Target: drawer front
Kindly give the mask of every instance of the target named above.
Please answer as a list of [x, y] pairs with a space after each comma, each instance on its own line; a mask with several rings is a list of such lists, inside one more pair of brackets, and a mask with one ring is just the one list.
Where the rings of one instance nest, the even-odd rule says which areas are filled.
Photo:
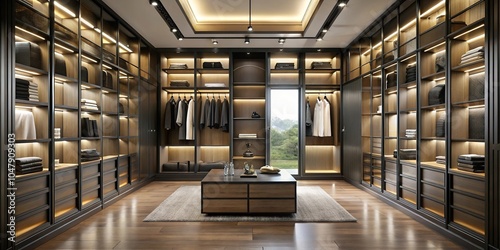
[[247, 184], [224, 184], [226, 183], [217, 184], [202, 184], [202, 192], [203, 198], [247, 198]]
[[444, 210], [445, 208], [443, 204], [439, 203], [429, 199], [423, 197], [421, 201], [423, 202], [421, 204], [422, 208], [423, 208], [435, 214], [441, 216], [439, 217], [444, 217]]
[[444, 197], [445, 193], [444, 189], [423, 183], [422, 186], [422, 193], [423, 195], [431, 197], [438, 200], [442, 202], [444, 202]]
[[116, 187], [116, 182], [112, 182], [114, 183], [111, 183], [103, 187], [103, 192], [105, 195], [113, 192], [116, 192], [117, 188]]
[[96, 165], [85, 165], [82, 169], [82, 178], [84, 179], [90, 176], [93, 176], [99, 173], [99, 164], [94, 164]]
[[99, 177], [95, 177], [82, 182], [82, 191], [84, 192], [89, 189], [91, 189], [99, 185]]
[[422, 169], [422, 180], [426, 181], [427, 182], [431, 182], [439, 185], [444, 186], [445, 180], [445, 176], [443, 172], [440, 172], [427, 169]]
[[56, 171], [55, 180], [56, 187], [59, 184], [67, 182], [73, 180], [77, 179], [77, 174], [76, 169], [71, 169], [73, 170], [63, 171]]
[[63, 215], [68, 212], [72, 210], [72, 209], [76, 209], [77, 204], [77, 200], [76, 199], [72, 199], [62, 203], [56, 204], [55, 210], [56, 212], [56, 217]]
[[49, 219], [49, 213], [48, 209], [39, 212], [35, 214], [20, 221], [16, 219], [16, 236], [19, 237], [26, 233], [27, 232], [36, 228], [46, 223], [48, 223]]
[[485, 221], [476, 217], [463, 212], [455, 209], [452, 209], [452, 217], [453, 215], [452, 221], [465, 227], [484, 235], [485, 231], [484, 230], [485, 225]]
[[121, 187], [127, 184], [128, 184], [128, 175], [124, 175], [126, 176], [120, 176], [119, 179], [119, 186]]
[[385, 185], [385, 190], [393, 194], [396, 194], [396, 185], [392, 184], [393, 183], [386, 182]]
[[107, 162], [103, 162], [103, 172], [111, 171], [112, 170], [116, 170], [116, 161], [105, 161]]
[[99, 199], [99, 189], [98, 189], [91, 191], [87, 193], [83, 194], [82, 199], [82, 205], [85, 205], [92, 201]]
[[249, 184], [249, 197], [252, 198], [294, 198], [295, 200], [296, 194], [296, 185], [292, 183], [287, 184]]
[[485, 192], [485, 185], [484, 181], [482, 181], [456, 175], [452, 175], [452, 188], [458, 190], [482, 196], [484, 196]]
[[16, 193], [17, 198], [18, 198], [23, 195], [40, 190], [41, 190], [48, 187], [48, 175], [44, 175], [35, 178], [19, 181], [16, 182], [16, 186], [17, 190]]
[[55, 197], [56, 201], [58, 201], [67, 197], [74, 194], [77, 194], [77, 184], [71, 184], [73, 185], [64, 186], [66, 187], [57, 188], [55, 192]]
[[472, 212], [476, 214], [484, 216], [485, 212], [485, 201], [471, 197], [458, 193], [454, 192], [453, 191], [452, 196], [453, 199], [452, 204], [456, 207], [458, 207]]
[[397, 178], [395, 173], [386, 171], [385, 173], [385, 177], [387, 181], [388, 180], [392, 182], [396, 183]]
[[249, 212], [252, 213], [296, 213], [296, 199], [249, 199]]
[[410, 191], [405, 189], [401, 189], [401, 198], [405, 199], [405, 200], [410, 202], [414, 204], [416, 204], [416, 193], [414, 193]]
[[391, 172], [396, 172], [397, 167], [395, 166], [397, 166], [396, 162], [388, 161], [386, 161], [386, 165], [385, 169], [388, 170], [393, 171]]
[[123, 157], [119, 159], [119, 167], [128, 167], [129, 163], [129, 161], [127, 157]]
[[416, 168], [414, 166], [406, 165], [403, 164], [402, 167], [402, 174], [405, 175], [409, 176], [414, 177], [416, 178], [417, 172]]
[[202, 213], [247, 213], [247, 199], [203, 199], [202, 203]]
[[417, 190], [417, 182], [415, 180], [403, 177], [401, 179], [401, 185], [405, 187], [413, 190]]
[[23, 213], [33, 209], [47, 205], [48, 207], [49, 203], [48, 193], [44, 193], [42, 194], [36, 195], [27, 199], [25, 199], [17, 201], [16, 208], [16, 215], [22, 215]]
[[107, 184], [111, 182], [116, 181], [116, 172], [109, 172], [104, 174], [104, 179], [103, 177], [104, 184]]
[[381, 186], [381, 180], [377, 178], [373, 178], [373, 184], [372, 185], [380, 188]]

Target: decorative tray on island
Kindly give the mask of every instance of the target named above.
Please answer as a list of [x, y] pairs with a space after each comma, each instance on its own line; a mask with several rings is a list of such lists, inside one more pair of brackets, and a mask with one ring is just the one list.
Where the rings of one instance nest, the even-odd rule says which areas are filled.
[[250, 174], [243, 173], [239, 176], [242, 178], [256, 178], [257, 176], [257, 172], [255, 172]]

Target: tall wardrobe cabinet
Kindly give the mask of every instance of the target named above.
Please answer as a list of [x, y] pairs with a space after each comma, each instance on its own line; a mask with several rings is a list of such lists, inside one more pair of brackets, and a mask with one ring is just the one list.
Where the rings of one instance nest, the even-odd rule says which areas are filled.
[[[152, 176], [153, 172], [147, 167], [156, 164], [155, 140], [156, 122], [151, 113], [140, 114], [141, 108], [155, 114], [156, 102], [148, 103], [147, 100], [156, 100], [156, 85], [153, 68], [157, 65], [154, 53], [128, 25], [120, 20], [112, 11], [101, 7], [99, 1], [85, 0], [51, 1], [43, 0], [2, 1], [2, 76], [1, 103], [3, 120], [2, 125], [2, 151], [7, 152], [7, 148], [15, 145], [15, 153], [2, 155], [2, 159], [12, 160], [13, 165], [7, 165], [7, 160], [2, 160], [2, 194], [7, 194], [5, 188], [12, 184], [16, 189], [15, 211], [16, 243], [2, 239], [2, 250], [9, 246], [28, 247], [54, 232], [68, 226], [110, 204]], [[7, 201], [2, 197], [2, 225], [11, 219], [4, 208]], [[141, 148], [149, 147], [144, 153], [150, 164], [140, 164]], [[16, 175], [14, 183], [7, 180], [10, 167]], [[15, 135], [15, 141], [6, 139], [11, 135]], [[3, 226], [1, 233], [6, 236], [6, 230]]]

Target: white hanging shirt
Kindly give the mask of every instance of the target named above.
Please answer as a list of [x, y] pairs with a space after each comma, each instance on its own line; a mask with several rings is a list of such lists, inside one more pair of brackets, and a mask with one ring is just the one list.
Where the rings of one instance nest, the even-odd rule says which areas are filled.
[[322, 103], [321, 99], [317, 99], [316, 102], [315, 109], [314, 107], [313, 127], [313, 136], [323, 136], [324, 129], [323, 128], [324, 124], [323, 119], [323, 101]]
[[195, 115], [194, 105], [194, 101], [192, 98], [190, 101], [189, 99], [188, 107], [186, 123], [186, 140], [194, 140], [194, 135], [195, 127], [194, 129], [195, 124], [194, 117], [195, 119], [194, 113]]

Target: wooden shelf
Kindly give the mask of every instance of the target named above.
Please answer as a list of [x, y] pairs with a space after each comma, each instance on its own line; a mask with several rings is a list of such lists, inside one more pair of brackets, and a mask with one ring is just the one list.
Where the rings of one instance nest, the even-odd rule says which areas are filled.
[[233, 159], [236, 160], [264, 160], [265, 158], [265, 156], [257, 156], [249, 157], [237, 156], [233, 156]]
[[162, 71], [168, 74], [193, 74], [195, 73], [195, 69], [177, 69], [163, 68]]
[[[229, 70], [227, 69], [197, 69], [198, 73], [203, 74], [229, 74]], [[171, 69], [166, 70], [169, 71], [171, 71]]]

